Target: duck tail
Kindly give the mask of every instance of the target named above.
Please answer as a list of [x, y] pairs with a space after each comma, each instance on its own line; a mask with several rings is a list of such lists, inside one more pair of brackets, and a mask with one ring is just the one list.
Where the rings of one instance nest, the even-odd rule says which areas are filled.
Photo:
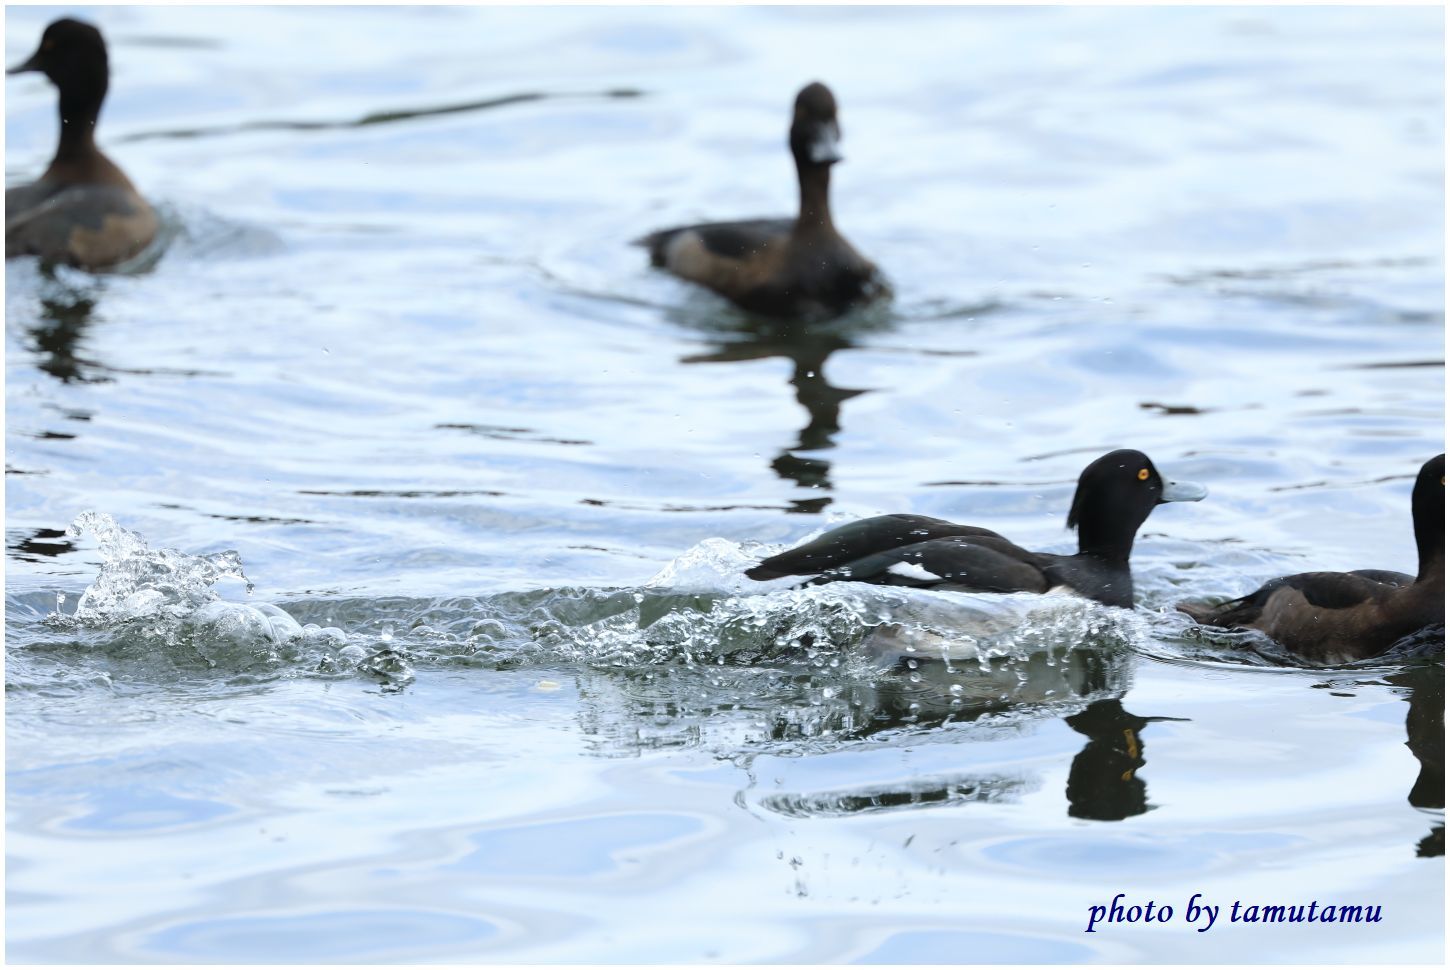
[[744, 571], [746, 576], [751, 579], [759, 581], [767, 581], [781, 578], [791, 574], [782, 572], [770, 567], [765, 563], [761, 563]]
[[1227, 601], [1216, 606], [1212, 606], [1183, 602], [1176, 605], [1176, 609], [1186, 614], [1200, 625], [1232, 629], [1245, 627], [1258, 618], [1264, 598], [1262, 590], [1243, 597]]
[[678, 230], [659, 230], [633, 240], [629, 244], [646, 248], [649, 252], [651, 264], [658, 267], [666, 266], [665, 251], [666, 245]]
[[1194, 622], [1203, 625], [1210, 625], [1210, 619], [1215, 609], [1207, 605], [1182, 602], [1175, 605], [1176, 610], [1188, 615]]

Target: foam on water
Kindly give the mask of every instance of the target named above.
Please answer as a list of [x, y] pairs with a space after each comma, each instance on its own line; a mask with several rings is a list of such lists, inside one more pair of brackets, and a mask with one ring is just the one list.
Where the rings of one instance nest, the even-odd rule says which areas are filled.
[[311, 672], [327, 675], [355, 670], [375, 675], [390, 687], [397, 688], [413, 677], [406, 664], [393, 663], [390, 649], [369, 652], [341, 629], [301, 623], [280, 607], [270, 603], [241, 603], [223, 600], [214, 587], [223, 580], [239, 580], [252, 592], [238, 553], [233, 550], [197, 556], [169, 548], [153, 549], [142, 534], [119, 525], [110, 514], [86, 510], [65, 531], [69, 538], [90, 534], [97, 540], [103, 561], [99, 573], [68, 612], [64, 594], [57, 594], [57, 609], [44, 621], [52, 632], [70, 634], [79, 660], [97, 655], [137, 662], [126, 668], [128, 676], [145, 679], [208, 671], [229, 675]]
[[[1014, 700], [1030, 708], [1050, 697], [1093, 693], [1073, 670], [1084, 655], [1126, 670], [1138, 654], [1179, 663], [1284, 668], [1307, 667], [1260, 634], [1203, 629], [1175, 611], [1121, 610], [1068, 595], [990, 594], [839, 583], [802, 588], [747, 580], [742, 571], [764, 552], [759, 544], [708, 538], [676, 557], [637, 589], [559, 588], [471, 597], [296, 601], [285, 605], [224, 599], [216, 587], [231, 581], [252, 589], [235, 550], [197, 555], [157, 547], [107, 514], [89, 511], [78, 516], [66, 536], [93, 535], [102, 557], [100, 572], [68, 611], [64, 593], [42, 625], [49, 632], [27, 647], [57, 660], [69, 656], [77, 676], [101, 662], [105, 675], [158, 684], [179, 676], [366, 676], [392, 691], [407, 686], [420, 666], [564, 667], [634, 674], [654, 669], [710, 672], [708, 678], [681, 689], [734, 704], [761, 669], [808, 678], [800, 696], [839, 697], [904, 677], [918, 696], [912, 703], [947, 715], [967, 702], [988, 705]], [[1406, 640], [1387, 656], [1353, 666], [1392, 664], [1443, 650], [1443, 630], [1428, 630]], [[26, 687], [29, 668], [22, 653], [9, 673], [11, 686]], [[53, 683], [53, 668], [40, 678]]]
[[[885, 707], [899, 706], [912, 721], [923, 709], [947, 716], [967, 705], [1038, 704], [1050, 696], [1093, 693], [1072, 670], [1080, 656], [1118, 656], [1122, 667], [1146, 635], [1142, 616], [1071, 597], [938, 592], [842, 583], [798, 589], [749, 582], [741, 573], [759, 551], [722, 539], [708, 539], [689, 549], [636, 589], [561, 588], [472, 598], [298, 601], [284, 606], [228, 600], [217, 589], [231, 580], [252, 589], [235, 550], [199, 555], [157, 547], [104, 512], [78, 515], [67, 536], [93, 535], [100, 547], [101, 570], [69, 611], [63, 594], [44, 624], [48, 635], [30, 647], [58, 660], [54, 634], [62, 632], [69, 663], [136, 682], [163, 683], [180, 676], [369, 676], [396, 690], [411, 682], [415, 666], [559, 667], [620, 673], [624, 685], [661, 676], [650, 692], [672, 679], [675, 693], [710, 708], [757, 707], [760, 697], [775, 711], [834, 700], [855, 708], [854, 721], [871, 720]], [[24, 661], [11, 670], [12, 685], [27, 686]], [[882, 699], [903, 689], [914, 697], [900, 706]]]
[[120, 526], [108, 513], [84, 511], [66, 528], [66, 537], [78, 538], [89, 531], [98, 542], [103, 560], [99, 575], [80, 597], [71, 619], [82, 626], [99, 627], [139, 619], [166, 616], [179, 619], [187, 617], [203, 605], [215, 603], [217, 594], [211, 588], [224, 577], [246, 581], [238, 554], [231, 550], [210, 555], [194, 556], [172, 549], [152, 550], [143, 535]]

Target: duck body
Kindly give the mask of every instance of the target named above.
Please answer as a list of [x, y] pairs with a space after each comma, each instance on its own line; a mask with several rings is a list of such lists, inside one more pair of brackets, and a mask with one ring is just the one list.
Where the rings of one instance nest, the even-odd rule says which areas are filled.
[[717, 222], [663, 229], [636, 241], [648, 249], [652, 264], [722, 295], [744, 309], [764, 316], [805, 320], [826, 319], [890, 293], [888, 284], [874, 264], [860, 255], [835, 228], [829, 206], [830, 167], [841, 159], [837, 149], [839, 134], [834, 97], [826, 86], [815, 82], [798, 93], [790, 138], [800, 189], [800, 212], [796, 218]]
[[1211, 608], [1187, 603], [1177, 607], [1203, 626], [1261, 631], [1299, 657], [1321, 663], [1341, 663], [1375, 656], [1388, 650], [1395, 642], [1425, 627], [1444, 623], [1444, 455], [1428, 461], [1419, 472], [1412, 497], [1412, 513], [1421, 566], [1417, 575], [1375, 569], [1346, 572], [1309, 572], [1274, 579], [1250, 594]]
[[64, 264], [86, 269], [108, 269], [140, 253], [154, 240], [158, 227], [157, 215], [118, 166], [97, 149], [94, 130], [109, 82], [106, 48], [98, 29], [69, 19], [55, 21], [46, 30], [36, 55], [7, 73], [44, 72], [60, 91], [60, 140], [55, 156], [40, 180], [6, 190], [6, 257], [36, 256], [46, 264]]
[[1132, 576], [1126, 563], [1089, 554], [1061, 555], [1029, 551], [983, 529], [983, 535], [959, 535], [892, 548], [836, 567], [807, 584], [811, 585], [842, 579], [925, 588], [941, 588], [988, 592], [1022, 592], [1045, 593], [1061, 588], [1111, 606], [1132, 607], [1133, 598]]
[[142, 252], [155, 237], [159, 223], [153, 210], [130, 184], [79, 183], [45, 179], [6, 190], [6, 257], [35, 256], [45, 263], [70, 265], [86, 269], [110, 268]]
[[649, 249], [652, 264], [724, 296], [743, 309], [763, 316], [811, 321], [832, 318], [890, 292], [878, 269], [837, 233], [800, 233], [793, 219], [762, 219], [737, 222], [712, 223], [656, 231], [640, 241]]
[[1368, 569], [1351, 571], [1348, 575], [1362, 577], [1378, 583], [1393, 586], [1404, 586], [1413, 583], [1416, 577], [1402, 572], [1387, 570]]
[[1200, 500], [1207, 491], [1192, 483], [1164, 482], [1145, 454], [1126, 449], [1103, 456], [1082, 472], [1068, 524], [1079, 529], [1079, 553], [1071, 555], [1032, 552], [990, 530], [931, 517], [903, 514], [877, 516], [838, 527], [801, 546], [766, 559], [745, 574], [759, 581], [797, 575], [810, 577], [804, 585], [850, 580], [876, 584], [989, 592], [1048, 592], [1062, 589], [1111, 606], [1132, 607], [1134, 590], [1128, 559], [1137, 530], [1154, 507], [1165, 502]]
[[1261, 631], [1299, 657], [1322, 663], [1341, 663], [1382, 654], [1401, 638], [1444, 619], [1444, 586], [1442, 570], [1436, 583], [1413, 583], [1406, 586], [1391, 585], [1351, 573], [1311, 572], [1274, 579], [1253, 593], [1210, 610], [1180, 607], [1202, 625]]

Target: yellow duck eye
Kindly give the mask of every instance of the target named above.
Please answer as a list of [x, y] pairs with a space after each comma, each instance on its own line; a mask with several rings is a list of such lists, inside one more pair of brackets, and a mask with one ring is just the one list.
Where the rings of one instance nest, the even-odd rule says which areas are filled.
[[1137, 474], [1138, 480], [1145, 481], [1148, 479], [1150, 474], [1148, 468], [1141, 468]]

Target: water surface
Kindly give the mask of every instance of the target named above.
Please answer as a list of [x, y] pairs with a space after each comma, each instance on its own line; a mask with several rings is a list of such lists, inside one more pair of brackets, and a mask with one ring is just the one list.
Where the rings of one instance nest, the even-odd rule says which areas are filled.
[[[1428, 9], [103, 8], [86, 12], [110, 39], [113, 80], [100, 141], [168, 215], [172, 238], [149, 272], [100, 277], [7, 264], [7, 958], [22, 962], [732, 961], [741, 962], [1440, 961], [1443, 957], [1443, 632], [1356, 668], [1303, 669], [1251, 636], [1198, 636], [1172, 603], [1238, 594], [1286, 571], [1414, 567], [1408, 491], [1422, 461], [1443, 450], [1443, 24]], [[1207, 483], [1208, 501], [1158, 509], [1134, 549], [1139, 606], [1132, 614], [1055, 598], [909, 594], [841, 585], [798, 592], [741, 578], [754, 557], [851, 517], [902, 510], [985, 523], [1036, 549], [1071, 549], [1063, 521], [1078, 472], [1113, 447], [1142, 448], [1169, 476]], [[838, 225], [893, 278], [895, 301], [810, 330], [766, 326], [650, 268], [630, 239], [680, 221], [789, 213], [795, 194], [784, 134], [794, 90], [818, 77], [838, 94], [847, 159], [833, 179]], [[1085, 926], [1090, 905], [1131, 900], [1382, 905], [1380, 925]], [[7, 179], [31, 178], [49, 159], [56, 124], [53, 90], [34, 76], [7, 80]], [[6, 62], [28, 56], [53, 9], [7, 9]]]

